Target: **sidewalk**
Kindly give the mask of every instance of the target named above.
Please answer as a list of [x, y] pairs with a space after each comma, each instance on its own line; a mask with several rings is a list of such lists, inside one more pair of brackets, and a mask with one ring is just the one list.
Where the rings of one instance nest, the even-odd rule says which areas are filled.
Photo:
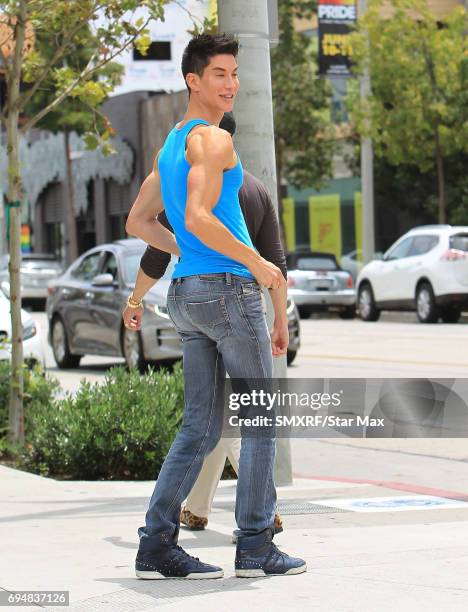
[[[59, 482], [0, 466], [0, 590], [70, 590], [70, 611], [153, 611], [161, 608], [212, 611], [248, 610], [256, 605], [267, 611], [314, 610], [339, 612], [412, 611], [465, 611], [468, 606], [468, 501], [452, 501], [453, 506], [433, 508], [428, 497], [419, 496], [415, 507], [406, 492], [366, 483], [338, 482], [296, 478], [293, 486], [278, 488], [279, 509], [283, 516], [285, 531], [274, 539], [288, 553], [304, 557], [308, 564], [308, 572], [299, 576], [252, 579], [235, 579], [233, 563], [235, 548], [231, 543], [231, 533], [235, 526], [233, 511], [236, 481], [223, 481], [218, 491], [207, 531], [193, 532], [181, 529], [180, 542], [189, 553], [224, 567], [226, 577], [221, 580], [191, 581], [141, 581], [134, 577], [133, 565], [137, 547], [137, 528], [142, 524], [153, 482]], [[398, 497], [383, 508], [367, 499]], [[340, 501], [355, 498], [353, 509], [336, 508]], [[35, 606], [16, 610], [61, 609]]]

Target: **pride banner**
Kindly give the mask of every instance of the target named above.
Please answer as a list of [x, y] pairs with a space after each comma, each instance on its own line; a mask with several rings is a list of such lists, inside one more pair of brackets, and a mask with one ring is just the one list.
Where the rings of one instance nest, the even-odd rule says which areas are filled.
[[355, 192], [354, 197], [354, 210], [355, 232], [355, 242], [357, 253], [357, 259], [362, 262], [362, 196], [361, 192]]
[[338, 194], [310, 196], [309, 200], [309, 234], [311, 250], [325, 252], [334, 254], [338, 260], [341, 258], [342, 248], [341, 221], [340, 198]]
[[295, 217], [295, 202], [293, 198], [283, 198], [282, 201], [283, 214], [282, 215], [283, 226], [285, 234], [286, 247], [288, 251], [295, 251], [296, 247]]

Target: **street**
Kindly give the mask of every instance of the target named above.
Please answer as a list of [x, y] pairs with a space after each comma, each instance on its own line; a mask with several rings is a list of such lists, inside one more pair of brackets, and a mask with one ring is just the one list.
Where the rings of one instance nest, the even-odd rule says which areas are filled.
[[[415, 314], [387, 314], [378, 323], [364, 323], [358, 319], [347, 321], [332, 317], [301, 320], [302, 346], [295, 361], [288, 369], [288, 378], [373, 378], [409, 377], [468, 378], [468, 353], [466, 349], [468, 329], [467, 323], [426, 325], [416, 322]], [[338, 475], [348, 478], [369, 478], [409, 482], [413, 485], [468, 492], [468, 446], [465, 438], [451, 439], [415, 438], [381, 439], [340, 438], [328, 439], [306, 439], [296, 438], [291, 445], [294, 474], [307, 477], [332, 477]], [[91, 382], [102, 382], [109, 367], [124, 363], [122, 359], [86, 356], [77, 370], [60, 370], [56, 367], [50, 346], [46, 343], [47, 320], [44, 312], [33, 312], [34, 316], [41, 326], [45, 343], [48, 372], [59, 379], [63, 389], [72, 392], [76, 390], [82, 377]]]
[[[468, 327], [467, 323], [427, 325], [418, 323], [414, 314], [385, 314], [378, 323], [365, 323], [357, 319], [348, 321], [330, 317], [301, 320], [301, 331], [302, 345], [294, 362], [288, 369], [288, 376], [292, 378], [322, 378], [419, 377], [462, 378], [468, 376], [468, 353], [467, 349]], [[49, 373], [58, 378], [65, 390], [74, 391], [83, 377], [92, 382], [102, 380], [108, 368], [117, 364], [123, 364], [123, 359], [88, 356], [83, 358], [79, 369], [59, 371], [56, 366], [51, 349], [47, 342], [47, 320], [44, 312], [33, 312], [34, 317], [42, 329], [46, 352], [46, 362]]]

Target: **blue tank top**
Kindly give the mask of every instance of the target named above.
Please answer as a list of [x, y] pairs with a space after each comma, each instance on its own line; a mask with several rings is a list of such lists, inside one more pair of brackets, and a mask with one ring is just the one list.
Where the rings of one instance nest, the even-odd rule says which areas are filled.
[[[211, 125], [202, 119], [189, 120], [180, 130], [175, 126], [168, 135], [159, 155], [158, 162], [162, 197], [166, 214], [172, 226], [182, 255], [172, 274], [173, 279], [190, 275], [227, 272], [254, 279], [246, 266], [208, 247], [185, 227], [185, 211], [187, 199], [187, 177], [191, 167], [186, 158], [185, 152], [187, 136], [193, 127], [199, 124]], [[235, 168], [224, 171], [221, 195], [212, 212], [238, 240], [253, 248], [252, 243], [239, 202], [238, 193], [243, 181], [243, 171], [239, 156]]]

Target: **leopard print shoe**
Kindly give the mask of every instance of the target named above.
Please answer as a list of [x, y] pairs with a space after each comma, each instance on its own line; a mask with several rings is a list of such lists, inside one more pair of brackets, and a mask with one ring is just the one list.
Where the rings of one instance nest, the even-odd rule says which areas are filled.
[[283, 531], [283, 524], [281, 515], [277, 512], [276, 514], [275, 512], [275, 518], [274, 522], [275, 534], [280, 533]]
[[180, 522], [186, 526], [191, 530], [204, 530], [208, 523], [208, 519], [205, 517], [201, 517], [197, 516], [192, 513], [184, 506], [181, 511], [180, 518]]

